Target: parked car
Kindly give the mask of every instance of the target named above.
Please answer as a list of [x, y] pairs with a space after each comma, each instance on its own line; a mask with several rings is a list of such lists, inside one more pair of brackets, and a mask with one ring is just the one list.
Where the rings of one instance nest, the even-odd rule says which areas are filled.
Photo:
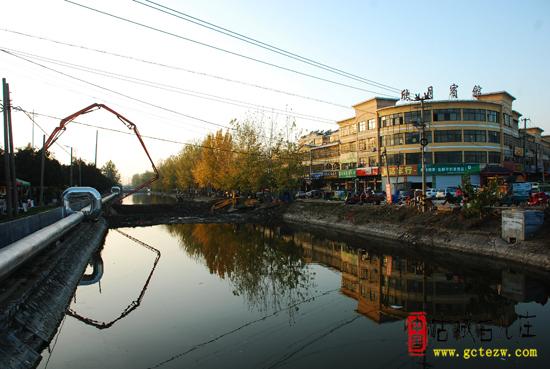
[[437, 190], [432, 188], [428, 188], [427, 190], [426, 188], [426, 198], [431, 199], [436, 197], [437, 191]]
[[304, 191], [298, 191], [295, 196], [296, 199], [305, 199], [306, 197], [306, 192]]
[[315, 199], [322, 198], [323, 196], [323, 191], [319, 190], [313, 190], [306, 192], [306, 198]]
[[435, 197], [438, 199], [444, 199], [446, 197], [447, 191], [446, 189], [438, 189], [437, 188]]

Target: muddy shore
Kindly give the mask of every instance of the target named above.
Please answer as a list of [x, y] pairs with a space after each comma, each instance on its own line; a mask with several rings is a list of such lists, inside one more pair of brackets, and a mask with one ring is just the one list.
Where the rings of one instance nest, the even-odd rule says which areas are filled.
[[542, 230], [531, 240], [509, 244], [500, 238], [500, 223], [497, 217], [484, 220], [461, 219], [460, 215], [417, 214], [413, 209], [379, 206], [352, 206], [336, 203], [295, 202], [287, 207], [282, 214], [283, 221], [288, 223], [325, 229], [332, 229], [346, 233], [386, 240], [399, 241], [403, 246], [428, 251], [451, 251], [503, 260], [541, 269], [550, 272], [550, 248], [548, 219]]

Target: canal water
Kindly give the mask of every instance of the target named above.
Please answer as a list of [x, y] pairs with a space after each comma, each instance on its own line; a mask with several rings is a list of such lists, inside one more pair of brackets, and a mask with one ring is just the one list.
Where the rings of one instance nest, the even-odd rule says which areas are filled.
[[[104, 246], [91, 260], [56, 335], [44, 352], [39, 368], [123, 368], [516, 368], [550, 368], [550, 310], [548, 302], [550, 286], [544, 278], [524, 271], [485, 262], [478, 264], [449, 255], [431, 256], [403, 252], [403, 247], [363, 240], [346, 240], [344, 236], [311, 233], [283, 228], [270, 228], [252, 225], [208, 224], [185, 224], [109, 230]], [[411, 356], [410, 349], [419, 349], [408, 337], [418, 325], [407, 330], [407, 321], [413, 312], [425, 313], [427, 349], [424, 356]], [[508, 349], [506, 356], [497, 358], [463, 357], [464, 349]], [[436, 358], [433, 349], [456, 349], [459, 357]], [[537, 357], [515, 357], [517, 348], [536, 350]]]

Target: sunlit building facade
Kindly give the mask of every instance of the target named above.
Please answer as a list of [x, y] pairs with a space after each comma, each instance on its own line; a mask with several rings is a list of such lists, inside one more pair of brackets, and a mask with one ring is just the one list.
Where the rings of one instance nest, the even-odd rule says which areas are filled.
[[[467, 176], [472, 184], [479, 185], [494, 177], [521, 176], [525, 179], [534, 180], [550, 173], [550, 141], [540, 128], [522, 128], [521, 114], [513, 108], [514, 97], [506, 91], [490, 93], [478, 94], [470, 99], [426, 100], [422, 114], [420, 102], [377, 97], [354, 105], [355, 116], [338, 122], [339, 128], [338, 135], [339, 149], [338, 165], [332, 164], [333, 169], [339, 166], [338, 180], [324, 181], [324, 185], [333, 189], [360, 190], [366, 187], [382, 189], [389, 180], [394, 190], [421, 188], [422, 176], [421, 139], [420, 123], [425, 122], [425, 144], [426, 181], [428, 187], [439, 188], [461, 185]], [[334, 149], [331, 158], [332, 162], [336, 154]]]

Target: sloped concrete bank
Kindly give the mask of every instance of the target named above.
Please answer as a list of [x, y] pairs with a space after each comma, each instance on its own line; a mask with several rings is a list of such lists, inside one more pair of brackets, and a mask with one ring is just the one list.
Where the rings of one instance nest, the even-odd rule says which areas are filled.
[[[542, 238], [530, 241], [519, 242], [515, 244], [508, 244], [499, 237], [499, 228], [492, 231], [477, 230], [452, 229], [440, 226], [435, 222], [431, 225], [409, 222], [407, 218], [390, 220], [378, 218], [374, 215], [369, 221], [365, 220], [373, 206], [358, 207], [351, 209], [342, 204], [315, 204], [304, 202], [297, 202], [287, 207], [282, 215], [283, 221], [293, 224], [313, 226], [317, 228], [330, 229], [366, 237], [398, 241], [405, 247], [411, 247], [424, 250], [450, 251], [504, 260], [515, 263], [550, 271], [550, 240]], [[356, 216], [362, 212], [362, 217]]]
[[107, 222], [102, 217], [96, 222], [86, 222], [81, 224], [68, 234], [59, 242], [50, 246], [6, 279], [0, 283], [0, 368], [7, 369], [15, 368], [20, 369], [34, 368], [41, 360], [40, 354], [54, 336], [91, 256], [103, 243], [107, 230]]

